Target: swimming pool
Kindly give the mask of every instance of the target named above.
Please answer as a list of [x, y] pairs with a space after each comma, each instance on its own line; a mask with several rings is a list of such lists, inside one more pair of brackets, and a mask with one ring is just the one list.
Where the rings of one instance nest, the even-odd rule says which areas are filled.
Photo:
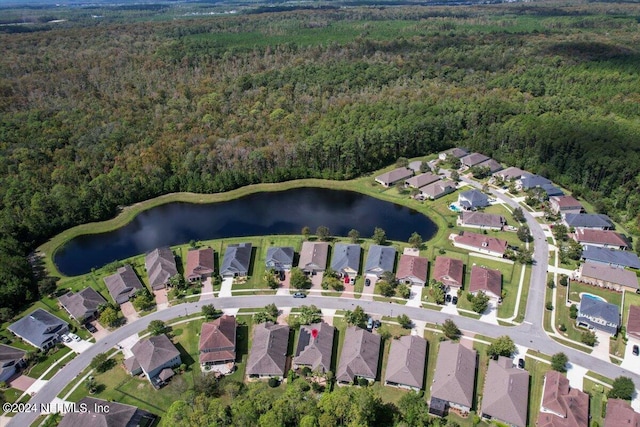
[[599, 296], [587, 293], [581, 293], [580, 296], [581, 298], [585, 298], [597, 300], [605, 302], [607, 302], [605, 299]]
[[450, 210], [456, 212], [461, 212], [461, 210], [458, 206], [454, 204], [450, 204], [449, 207]]

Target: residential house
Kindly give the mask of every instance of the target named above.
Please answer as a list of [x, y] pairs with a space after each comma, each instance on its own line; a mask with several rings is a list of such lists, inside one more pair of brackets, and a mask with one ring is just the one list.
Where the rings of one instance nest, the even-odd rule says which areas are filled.
[[0, 344], [0, 382], [7, 382], [18, 370], [18, 369], [24, 365], [24, 357], [27, 351], [2, 344]]
[[60, 305], [72, 318], [80, 323], [90, 320], [97, 316], [99, 307], [107, 302], [100, 294], [91, 287], [88, 287], [76, 293], [69, 292], [58, 298], [58, 302]]
[[404, 181], [409, 178], [413, 176], [414, 172], [412, 169], [401, 167], [385, 173], [375, 177], [375, 181], [379, 183], [385, 187], [389, 187], [400, 181]]
[[491, 269], [477, 265], [472, 266], [470, 279], [469, 292], [475, 295], [480, 291], [483, 291], [489, 297], [497, 300], [497, 299], [501, 298], [501, 294], [502, 276], [500, 270]]
[[69, 332], [69, 324], [39, 307], [28, 315], [23, 317], [9, 326], [8, 330], [31, 345], [40, 349], [45, 350], [55, 345], [59, 340], [60, 336]]
[[323, 374], [331, 370], [331, 363], [333, 351], [333, 342], [336, 328], [324, 322], [314, 324], [301, 326], [297, 346], [293, 360], [294, 370], [305, 366], [316, 372]]
[[250, 266], [252, 250], [252, 243], [242, 243], [240, 244], [231, 244], [227, 246], [220, 272], [223, 277], [228, 277], [248, 276]]
[[427, 353], [427, 342], [424, 338], [414, 335], [408, 335], [392, 341], [389, 353], [385, 377], [385, 385], [415, 390], [418, 391], [422, 389], [424, 382], [425, 365]]
[[459, 217], [458, 222], [461, 226], [472, 228], [495, 230], [502, 230], [507, 220], [501, 215], [472, 211], [463, 211]]
[[606, 415], [603, 427], [640, 427], [640, 414], [634, 411], [629, 402], [625, 401], [625, 400], [609, 398], [607, 401], [606, 410]]
[[405, 181], [405, 187], [420, 188], [438, 181], [442, 178], [438, 175], [434, 174], [430, 172], [427, 172], [410, 178]]
[[433, 382], [431, 386], [431, 397], [429, 407], [429, 413], [442, 417], [447, 414], [449, 407], [453, 408], [463, 413], [467, 413], [472, 410], [477, 362], [477, 351], [451, 341], [444, 341], [440, 343]]
[[599, 263], [585, 262], [580, 266], [579, 275], [579, 280], [585, 283], [619, 291], [625, 290], [635, 292], [638, 288], [638, 278], [633, 271], [622, 269]]
[[509, 167], [503, 170], [493, 173], [493, 176], [501, 179], [504, 181], [510, 181], [520, 179], [524, 175], [529, 173], [525, 171], [516, 167]]
[[551, 370], [546, 373], [544, 379], [541, 409], [538, 415], [536, 427], [588, 427], [589, 423], [589, 395], [575, 388], [571, 388], [567, 377], [556, 371]]
[[549, 205], [552, 211], [557, 214], [569, 213], [576, 214], [582, 213], [584, 209], [583, 205], [576, 199], [572, 196], [550, 196], [549, 199]]
[[363, 329], [353, 326], [346, 329], [343, 347], [338, 366], [336, 377], [337, 381], [341, 383], [352, 383], [356, 378], [363, 378], [371, 382], [376, 380], [377, 375], [377, 371], [380, 353], [381, 341], [380, 336]]
[[272, 269], [276, 271], [286, 271], [291, 270], [293, 265], [294, 257], [295, 252], [293, 247], [269, 247], [267, 250], [266, 258], [265, 262], [267, 269]]
[[450, 149], [449, 149], [440, 153], [439, 154], [439, 159], [444, 161], [445, 160], [446, 160], [448, 156], [452, 156], [457, 158], [461, 158], [467, 155], [468, 151], [467, 150], [462, 148], [455, 147]]
[[489, 160], [489, 157], [480, 153], [474, 152], [460, 158], [462, 166], [469, 167], [469, 168], [480, 164]]
[[516, 368], [509, 357], [500, 356], [497, 360], [490, 360], [485, 379], [481, 408], [481, 416], [486, 419], [498, 421], [513, 427], [527, 427], [527, 417], [529, 390], [529, 373], [525, 370]]
[[627, 335], [636, 339], [640, 341], [640, 306], [630, 305], [629, 308], [629, 313], [627, 323], [626, 331]]
[[583, 248], [582, 255], [582, 259], [589, 262], [601, 264], [622, 269], [628, 267], [636, 269], [640, 269], [640, 258], [634, 253], [630, 251], [624, 251], [588, 245]]
[[425, 200], [425, 199], [434, 200], [444, 196], [453, 192], [456, 190], [456, 183], [453, 181], [448, 179], [444, 179], [440, 181], [438, 181], [420, 188], [420, 193], [415, 197]]
[[339, 274], [346, 276], [355, 277], [358, 273], [360, 266], [361, 247], [356, 244], [336, 243], [333, 249], [333, 254], [331, 264], [332, 269]]
[[312, 242], [307, 241], [303, 242], [298, 265], [306, 274], [315, 274], [318, 272], [322, 272], [326, 269], [329, 246], [327, 242]]
[[583, 295], [581, 298], [576, 324], [581, 327], [585, 327], [591, 329], [596, 329], [615, 335], [620, 325], [620, 318], [619, 307], [595, 297], [588, 295]]
[[631, 245], [627, 238], [621, 234], [614, 231], [605, 231], [596, 229], [582, 228], [578, 228], [571, 237], [578, 242], [584, 247], [591, 246], [600, 247], [623, 250], [630, 249]]
[[199, 361], [201, 366], [204, 370], [209, 369], [213, 366], [219, 365], [219, 368], [214, 370], [223, 373], [229, 373], [233, 371], [236, 358], [236, 329], [237, 325], [235, 316], [224, 315], [210, 322], [202, 323], [199, 341]]
[[404, 254], [400, 256], [396, 276], [399, 281], [406, 284], [423, 286], [427, 283], [428, 263], [427, 258]]
[[615, 227], [608, 215], [598, 214], [567, 213], [562, 215], [562, 223], [570, 228], [588, 228], [602, 230], [613, 230]]
[[481, 167], [488, 168], [491, 174], [492, 174], [503, 169], [503, 167], [500, 163], [495, 160], [491, 158], [490, 158], [474, 166], [479, 167]]
[[456, 235], [451, 235], [452, 243], [455, 247], [457, 247], [502, 258], [503, 257], [508, 245], [507, 241], [486, 235], [463, 231]]
[[365, 265], [364, 274], [379, 277], [386, 271], [393, 273], [396, 255], [396, 249], [390, 246], [372, 245], [369, 248]]
[[528, 173], [522, 175], [516, 182], [516, 188], [519, 190], [527, 190], [543, 186], [544, 185], [552, 184], [552, 181], [543, 177], [533, 174]]
[[203, 281], [207, 278], [212, 276], [214, 272], [214, 250], [211, 248], [201, 248], [199, 249], [192, 249], [187, 252], [187, 262], [185, 274], [186, 279], [190, 282], [199, 281], [197, 280]]
[[462, 288], [463, 282], [464, 263], [460, 260], [441, 256], [437, 256], [435, 262], [433, 277], [436, 281], [442, 283], [447, 287]]
[[155, 388], [161, 387], [169, 379], [175, 374], [172, 368], [178, 366], [182, 363], [179, 351], [166, 335], [162, 334], [157, 336], [152, 336], [136, 343], [131, 349], [132, 356], [124, 360], [124, 364], [127, 370], [133, 375], [138, 375], [143, 373]]
[[458, 203], [462, 209], [469, 211], [480, 209], [486, 207], [490, 205], [489, 198], [486, 194], [476, 189], [472, 189], [463, 192], [458, 195]]
[[156, 419], [156, 415], [133, 406], [124, 404], [114, 401], [109, 401], [88, 397], [83, 397], [76, 405], [77, 410], [67, 412], [59, 422], [58, 427], [85, 427], [89, 426], [96, 427], [140, 427], [144, 426], [149, 427], [155, 424]]
[[149, 279], [149, 284], [152, 290], [164, 289], [169, 283], [172, 277], [178, 274], [177, 268], [174, 256], [170, 248], [168, 247], [161, 247], [149, 252], [145, 257], [145, 265]]
[[116, 303], [120, 305], [126, 302], [137, 292], [144, 289], [144, 287], [134, 270], [130, 265], [125, 265], [125, 266], [118, 268], [116, 273], [106, 277], [103, 280], [111, 296]]
[[544, 184], [539, 187], [545, 192], [547, 198], [553, 197], [555, 196], [559, 197], [560, 196], [564, 196], [564, 192], [559, 188], [556, 186], [552, 184]]
[[252, 345], [247, 362], [246, 375], [251, 378], [283, 378], [286, 371], [289, 336], [290, 329], [288, 325], [281, 325], [270, 322], [265, 322], [255, 326], [253, 334]]

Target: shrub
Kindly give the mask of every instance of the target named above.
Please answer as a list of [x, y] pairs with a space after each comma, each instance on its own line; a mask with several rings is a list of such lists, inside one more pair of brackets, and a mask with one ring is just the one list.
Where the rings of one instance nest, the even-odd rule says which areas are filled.
[[274, 388], [278, 387], [280, 385], [280, 381], [278, 378], [272, 377], [270, 379], [269, 377], [268, 383], [269, 387]]

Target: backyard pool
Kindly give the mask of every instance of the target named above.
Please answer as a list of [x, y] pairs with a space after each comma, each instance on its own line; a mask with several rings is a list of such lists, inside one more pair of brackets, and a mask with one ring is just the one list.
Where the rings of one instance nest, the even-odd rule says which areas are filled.
[[450, 204], [449, 207], [450, 210], [456, 212], [461, 212], [461, 208], [455, 204]]
[[599, 296], [587, 293], [581, 293], [580, 296], [581, 298], [585, 298], [597, 300], [605, 302], [607, 302], [605, 299]]

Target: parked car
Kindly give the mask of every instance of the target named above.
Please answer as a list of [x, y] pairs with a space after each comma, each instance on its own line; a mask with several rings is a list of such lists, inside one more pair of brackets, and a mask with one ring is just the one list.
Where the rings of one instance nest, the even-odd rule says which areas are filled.
[[81, 341], [81, 339], [78, 335], [71, 333], [68, 334], [68, 335], [72, 340], [77, 342]]
[[370, 286], [371, 282], [369, 278], [366, 278], [365, 281], [365, 286]]
[[90, 332], [93, 333], [97, 332], [97, 331], [96, 327], [92, 324], [91, 323], [87, 323], [83, 326]]
[[456, 305], [458, 301], [458, 297], [457, 296], [453, 296], [452, 299], [452, 304], [455, 305]]
[[634, 345], [632, 351], [633, 355], [638, 356], [640, 353], [640, 349], [638, 345]]
[[374, 321], [373, 318], [369, 317], [367, 324], [367, 328], [368, 330], [372, 330], [374, 325]]
[[518, 364], [517, 364], [519, 369], [524, 369], [525, 367], [525, 362], [523, 358], [519, 358], [518, 360]]
[[69, 335], [64, 334], [59, 337], [61, 338], [63, 342], [68, 343], [72, 341], [71, 337], [67, 336]]
[[306, 298], [306, 294], [302, 292], [297, 292], [293, 294], [293, 297], [296, 298]]
[[445, 297], [445, 302], [449, 303], [450, 302], [452, 301], [452, 296], [449, 294], [448, 293]]
[[279, 277], [280, 281], [284, 281], [285, 279], [285, 272], [283, 271], [279, 271]]
[[353, 285], [355, 282], [355, 277], [350, 277], [349, 280], [349, 284]]
[[381, 321], [379, 320], [375, 320], [373, 325], [376, 329], [380, 327], [381, 325]]

